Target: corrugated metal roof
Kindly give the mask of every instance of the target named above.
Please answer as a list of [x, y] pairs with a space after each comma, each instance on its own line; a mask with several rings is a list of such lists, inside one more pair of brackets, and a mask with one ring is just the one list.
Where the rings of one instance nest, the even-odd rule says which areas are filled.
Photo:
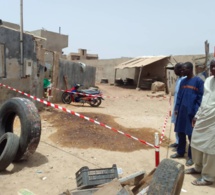
[[130, 68], [139, 67], [146, 66], [153, 63], [166, 58], [168, 58], [171, 56], [144, 56], [142, 57], [138, 57], [122, 63], [116, 66], [115, 69], [119, 69]]

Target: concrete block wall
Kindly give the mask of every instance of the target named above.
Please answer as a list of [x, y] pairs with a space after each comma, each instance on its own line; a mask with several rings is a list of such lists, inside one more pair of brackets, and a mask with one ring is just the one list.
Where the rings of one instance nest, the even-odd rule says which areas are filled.
[[[4, 62], [3, 66], [5, 66], [5, 70], [6, 74], [0, 78], [0, 82], [4, 84], [8, 85], [19, 90], [40, 98], [42, 97], [43, 87], [43, 76], [42, 74], [44, 70], [42, 69], [40, 64], [38, 64], [36, 54], [36, 43], [33, 36], [28, 34], [23, 34], [23, 50], [24, 64], [26, 60], [32, 61], [31, 75], [26, 76], [22, 74], [24, 66], [20, 64], [20, 32], [14, 29], [9, 28], [4, 26], [0, 26], [0, 43], [3, 47], [4, 57], [3, 62]], [[8, 99], [12, 97], [20, 96], [19, 93], [1, 87], [0, 105]], [[43, 105], [36, 103], [40, 109]], [[22, 97], [26, 96], [21, 95]]]
[[68, 47], [68, 35], [66, 35], [58, 33], [45, 30], [34, 30], [36, 31], [31, 31], [32, 34], [45, 38], [47, 40], [42, 41], [42, 43], [44, 47], [45, 48], [52, 51], [56, 51], [60, 53], [62, 52], [62, 49]]
[[[109, 83], [114, 83], [115, 67], [116, 66], [121, 63], [122, 63], [131, 59], [132, 58], [119, 58], [115, 59], [109, 59], [91, 60], [79, 60], [87, 65], [88, 65], [92, 66], [96, 68], [96, 83], [100, 83], [101, 79], [106, 78], [104, 79], [108, 79]], [[127, 78], [131, 78], [134, 79], [134, 77], [135, 69], [127, 69], [119, 70], [118, 68], [116, 78], [122, 78], [123, 80]], [[78, 61], [77, 61], [75, 62], [80, 62]]]

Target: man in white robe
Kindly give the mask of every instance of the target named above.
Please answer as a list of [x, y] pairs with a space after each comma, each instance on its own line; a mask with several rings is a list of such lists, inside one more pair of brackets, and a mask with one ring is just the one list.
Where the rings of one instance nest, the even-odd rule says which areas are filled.
[[201, 174], [201, 177], [193, 181], [192, 184], [197, 186], [210, 185], [215, 181], [215, 60], [211, 60], [210, 66], [211, 76], [206, 79], [204, 85], [204, 93], [201, 105], [198, 110], [193, 121], [194, 128], [193, 130], [191, 142], [192, 152], [192, 156], [195, 167], [185, 170], [185, 173], [190, 174]]

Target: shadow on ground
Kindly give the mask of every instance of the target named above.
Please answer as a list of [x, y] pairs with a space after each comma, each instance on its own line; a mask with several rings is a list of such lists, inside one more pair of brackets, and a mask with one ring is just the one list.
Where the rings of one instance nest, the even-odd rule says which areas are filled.
[[19, 172], [20, 171], [26, 167], [32, 168], [33, 167], [39, 167], [39, 166], [44, 164], [48, 162], [48, 161], [47, 157], [41, 154], [41, 153], [36, 152], [26, 160], [22, 160], [15, 163], [12, 163], [13, 167], [10, 171], [4, 171], [0, 173], [3, 174], [10, 174], [15, 172]]

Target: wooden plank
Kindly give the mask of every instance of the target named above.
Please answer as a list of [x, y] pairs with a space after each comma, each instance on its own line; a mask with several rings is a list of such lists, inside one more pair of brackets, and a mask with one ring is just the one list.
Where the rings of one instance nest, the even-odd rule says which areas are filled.
[[141, 190], [137, 195], [145, 195], [147, 192], [149, 188], [149, 186], [147, 186], [147, 187]]
[[68, 88], [68, 83], [67, 76], [64, 75], [63, 77], [66, 87], [66, 91]]
[[152, 179], [154, 173], [156, 169], [155, 167], [148, 175], [145, 175], [147, 176], [143, 178], [139, 183], [139, 184], [135, 186], [132, 190], [132, 191], [135, 195], [137, 194], [142, 190], [148, 186], [149, 186], [150, 183]]
[[71, 193], [67, 195], [71, 195], [70, 194], [72, 195], [94, 195], [95, 192], [98, 191], [98, 188], [89, 188], [91, 189], [87, 189], [79, 190], [71, 191]]
[[117, 194], [122, 188], [121, 184], [120, 183], [117, 179], [115, 179], [113, 180], [105, 185], [105, 186], [101, 188], [96, 192], [95, 191], [94, 195], [102, 195], [106, 194], [115, 195], [115, 194], [117, 195]]
[[96, 192], [92, 195], [107, 195], [105, 194], [110, 195], [133, 195], [133, 194], [130, 189], [129, 190], [126, 186], [126, 188], [122, 188], [122, 187], [118, 179], [115, 179], [113, 180], [105, 185], [105, 186], [101, 188]]
[[[132, 191], [131, 190], [128, 185], [124, 186], [123, 189], [125, 194], [126, 195], [134, 195]], [[124, 194], [117, 194], [120, 195], [124, 195]]]
[[137, 172], [126, 177], [120, 178], [119, 181], [121, 184], [122, 185], [128, 185], [133, 186], [131, 185], [135, 186], [133, 185], [138, 185], [139, 182], [144, 178], [145, 172], [146, 171], [140, 171], [138, 172]]

